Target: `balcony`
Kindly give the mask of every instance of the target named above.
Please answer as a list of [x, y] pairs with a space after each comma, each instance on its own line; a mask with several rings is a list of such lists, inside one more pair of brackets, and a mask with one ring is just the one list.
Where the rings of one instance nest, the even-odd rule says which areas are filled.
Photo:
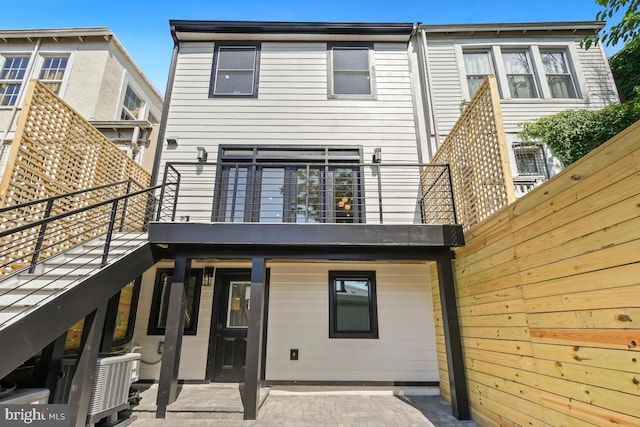
[[448, 165], [414, 164], [344, 163], [244, 162], [204, 163], [166, 163], [156, 220], [150, 227], [151, 243], [186, 245], [203, 245], [200, 249], [208, 253], [218, 244], [227, 251], [240, 246], [246, 248], [284, 246], [298, 250], [302, 247], [342, 247], [349, 246], [446, 247], [462, 245], [463, 240], [461, 227], [457, 225]]

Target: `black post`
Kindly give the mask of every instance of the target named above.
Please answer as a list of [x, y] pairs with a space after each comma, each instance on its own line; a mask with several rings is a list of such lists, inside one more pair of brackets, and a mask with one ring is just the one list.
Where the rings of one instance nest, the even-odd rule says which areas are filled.
[[178, 374], [182, 341], [184, 329], [186, 299], [185, 294], [185, 284], [189, 279], [191, 260], [184, 257], [176, 257], [173, 271], [165, 332], [165, 339], [158, 388], [156, 418], [165, 418], [168, 405], [177, 400]]
[[117, 316], [118, 312], [120, 297], [121, 292], [118, 292], [110, 298], [107, 305], [107, 309], [99, 351], [102, 353], [108, 353], [112, 351], [113, 343], [113, 338], [116, 327]]
[[[29, 273], [32, 274], [34, 273], [35, 269], [44, 240], [45, 233], [47, 228], [48, 222], [46, 222], [41, 225], [36, 244], [32, 257], [31, 264], [29, 269]], [[50, 216], [54, 199], [50, 199], [47, 203], [46, 207], [44, 212], [43, 219], [47, 218]]]
[[249, 321], [247, 333], [247, 341], [245, 371], [244, 404], [244, 420], [255, 420], [257, 416], [260, 400], [260, 385], [262, 346], [262, 340], [264, 309], [264, 290], [266, 278], [266, 263], [264, 258], [255, 258], [252, 260], [250, 305]]
[[49, 403], [53, 402], [55, 398], [55, 392], [59, 374], [61, 370], [61, 365], [65, 347], [67, 330], [62, 335], [45, 347], [36, 366], [32, 380], [32, 386], [38, 388], [46, 388], [50, 390]]
[[[128, 197], [124, 199], [124, 202], [122, 214], [120, 222], [119, 231], [124, 233], [125, 229], [126, 212], [127, 210], [129, 201], [129, 197]], [[130, 177], [127, 184], [126, 193], [127, 195], [130, 194], [133, 180]]]
[[440, 297], [442, 312], [448, 371], [451, 398], [452, 414], [459, 420], [470, 420], [470, 413], [462, 346], [453, 273], [451, 262], [454, 254], [450, 251], [447, 255], [437, 258], [437, 263]]
[[118, 205], [118, 200], [113, 202], [112, 212], [111, 212], [108, 230], [105, 237], [105, 242], [103, 251], [102, 262], [102, 266], [105, 266], [107, 263], [110, 246], [116, 219], [117, 215]]
[[107, 304], [104, 303], [85, 318], [79, 356], [77, 360], [76, 367], [73, 377], [68, 402], [70, 425], [77, 427], [82, 427], [86, 426], [90, 400], [95, 379], [96, 373], [97, 356], [107, 308]]

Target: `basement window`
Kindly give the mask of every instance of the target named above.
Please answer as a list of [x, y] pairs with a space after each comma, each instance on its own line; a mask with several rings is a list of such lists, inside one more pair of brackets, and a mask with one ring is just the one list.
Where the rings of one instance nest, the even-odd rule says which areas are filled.
[[[157, 269], [150, 316], [147, 335], [164, 335], [166, 327], [167, 317], [172, 279], [173, 269]], [[202, 282], [203, 269], [191, 269], [189, 280], [185, 287], [186, 299], [185, 312], [184, 335], [196, 335], [199, 305]]]
[[363, 338], [378, 339], [377, 303], [375, 271], [329, 271], [329, 338]]

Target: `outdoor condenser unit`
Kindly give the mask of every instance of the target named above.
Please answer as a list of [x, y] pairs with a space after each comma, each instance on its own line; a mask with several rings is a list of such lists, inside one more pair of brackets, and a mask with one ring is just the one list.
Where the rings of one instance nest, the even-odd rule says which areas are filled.
[[[119, 411], [128, 407], [129, 389], [132, 383], [138, 380], [141, 354], [137, 353], [127, 353], [121, 355], [101, 357], [97, 359], [96, 377], [93, 385], [88, 414], [88, 424], [92, 424], [105, 417], [115, 414]], [[63, 359], [62, 370], [64, 374], [58, 382], [56, 389], [56, 403], [62, 403], [67, 402], [76, 361], [72, 359]]]

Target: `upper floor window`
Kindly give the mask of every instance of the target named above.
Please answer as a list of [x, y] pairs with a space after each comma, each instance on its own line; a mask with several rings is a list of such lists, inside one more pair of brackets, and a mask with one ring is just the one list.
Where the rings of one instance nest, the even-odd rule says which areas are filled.
[[213, 68], [211, 80], [210, 97], [222, 96], [223, 97], [257, 97], [258, 91], [259, 63], [259, 58], [260, 44], [242, 44], [217, 44], [214, 50]]
[[141, 119], [141, 111], [144, 105], [144, 101], [134, 92], [130, 86], [127, 86], [123, 107], [121, 114], [121, 120], [137, 120]]
[[502, 53], [507, 80], [510, 94], [512, 98], [536, 98], [538, 97], [532, 68], [528, 50], [503, 50]]
[[562, 50], [542, 50], [541, 48], [540, 53], [550, 91], [553, 98], [577, 98], [577, 93], [573, 81], [572, 75], [569, 68], [566, 53]]
[[489, 51], [467, 51], [463, 53], [468, 88], [470, 97], [473, 97], [483, 82], [487, 75], [494, 74], [491, 55]]
[[39, 78], [50, 90], [57, 94], [59, 93], [68, 61], [68, 57], [48, 56], [44, 58], [42, 67], [40, 71]]
[[6, 56], [0, 70], [0, 106], [12, 106], [16, 104], [18, 98], [29, 60], [29, 56]]
[[351, 45], [343, 44], [333, 44], [329, 45], [330, 61], [330, 96], [365, 96], [369, 97], [374, 95], [374, 91], [371, 53], [373, 46], [369, 44], [355, 44]]
[[571, 65], [570, 50], [566, 47], [555, 47], [533, 45], [524, 47], [519, 47], [495, 45], [490, 47], [464, 46], [457, 47], [460, 57], [464, 64], [464, 75], [467, 85], [469, 98], [473, 97], [487, 75], [492, 74], [496, 76], [502, 98], [527, 100], [542, 98], [578, 98], [580, 92], [577, 84], [576, 71]]

